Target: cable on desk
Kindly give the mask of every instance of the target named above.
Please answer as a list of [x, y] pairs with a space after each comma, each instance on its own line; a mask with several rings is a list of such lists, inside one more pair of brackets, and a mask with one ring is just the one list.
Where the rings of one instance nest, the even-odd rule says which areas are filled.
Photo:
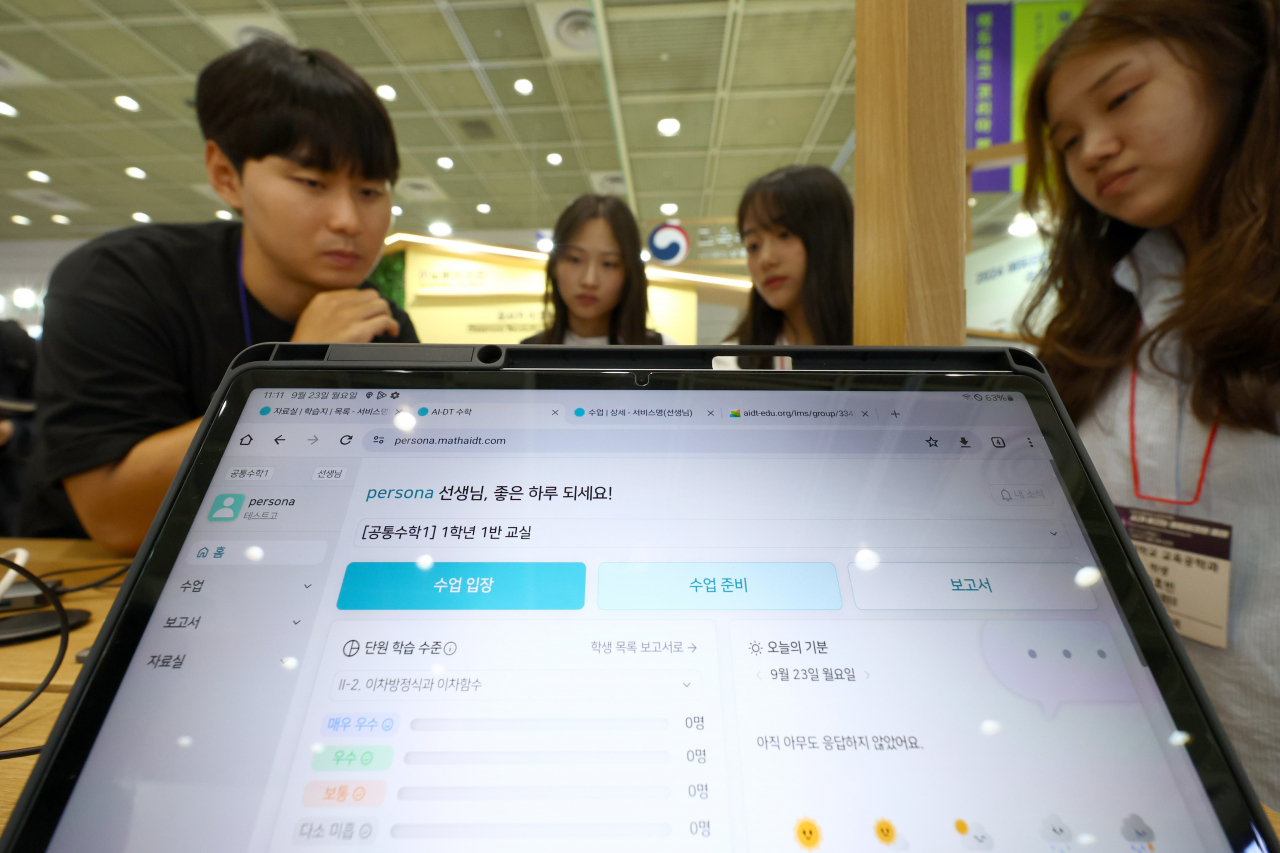
[[[16, 571], [22, 576], [33, 583], [52, 605], [58, 616], [60, 625], [60, 643], [54, 662], [43, 680], [23, 702], [0, 720], [0, 728], [7, 724], [33, 703], [52, 681], [63, 661], [69, 644], [70, 624], [66, 611], [58, 595], [36, 574], [8, 559], [0, 558], [0, 566]], [[41, 751], [44, 745], [28, 748], [0, 751], [0, 760], [35, 755]]]

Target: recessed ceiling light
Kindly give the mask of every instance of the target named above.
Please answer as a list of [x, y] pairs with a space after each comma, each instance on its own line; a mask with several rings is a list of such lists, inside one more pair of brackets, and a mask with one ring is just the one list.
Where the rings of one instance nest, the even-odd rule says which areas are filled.
[[375, 92], [380, 98], [388, 102], [395, 101], [397, 97], [397, 92], [392, 86], [384, 84], [376, 87]]
[[12, 299], [15, 307], [26, 309], [34, 307], [37, 302], [37, 297], [35, 291], [27, 287], [20, 287], [15, 289], [12, 295]]
[[667, 216], [674, 216], [678, 211], [678, 205], [674, 203], [665, 203], [659, 206], [661, 213]]
[[147, 173], [142, 168], [132, 166], [126, 168], [124, 171], [126, 175], [132, 178], [141, 180], [147, 178]]
[[553, 166], [559, 166], [563, 161], [562, 157], [559, 153], [553, 152], [546, 155], [546, 161]]
[[0, 101], [0, 115], [11, 117], [15, 117], [19, 114], [17, 109], [7, 102]]
[[431, 235], [438, 237], [447, 237], [451, 235], [452, 229], [448, 223], [443, 221], [436, 221], [429, 224], [428, 230]]
[[646, 263], [651, 260], [651, 253], [646, 250], [642, 250], [640, 254], [641, 261]]
[[403, 209], [399, 206], [393, 205], [391, 209], [392, 215], [397, 217], [403, 214]]
[[514, 88], [517, 93], [523, 96], [527, 96], [531, 94], [534, 88], [532, 82], [527, 79], [522, 78], [514, 81]]
[[12, 215], [10, 218], [13, 223], [23, 226], [27, 226], [31, 224], [31, 220], [27, 217], [20, 215]]
[[972, 208], [976, 206], [978, 200], [974, 197], [968, 197], [968, 206]]
[[491, 212], [491, 206], [486, 203], [481, 203], [476, 206], [477, 211], [482, 214], [487, 214]]
[[441, 157], [437, 159], [437, 165], [446, 170], [451, 170], [455, 165], [453, 160], [448, 157]]
[[60, 214], [54, 214], [50, 217], [52, 222], [62, 225], [69, 225], [71, 221], [67, 216]]
[[231, 211], [221, 209], [215, 212], [215, 217], [220, 220], [226, 221], [230, 221], [235, 217]]
[[114, 101], [117, 106], [131, 112], [136, 112], [140, 110], [140, 105], [136, 100], [129, 96], [125, 95], [119, 95], [114, 98]]
[[134, 212], [131, 217], [135, 221], [141, 223], [150, 223], [152, 220], [150, 216], [143, 212]]
[[668, 137], [678, 134], [681, 128], [681, 124], [679, 120], [675, 118], [663, 118], [657, 124], [657, 129], [661, 135]]
[[554, 249], [554, 242], [551, 238], [544, 238], [537, 240], [536, 247], [540, 252], [549, 253]]
[[52, 180], [49, 175], [43, 172], [36, 170], [32, 170], [25, 173], [30, 180], [41, 183], [48, 183]]

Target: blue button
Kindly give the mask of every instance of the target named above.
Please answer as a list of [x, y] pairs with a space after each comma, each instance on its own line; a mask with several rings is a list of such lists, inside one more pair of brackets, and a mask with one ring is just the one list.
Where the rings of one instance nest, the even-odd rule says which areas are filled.
[[599, 568], [598, 605], [601, 610], [838, 610], [843, 606], [836, 569], [832, 563], [769, 563], [747, 562], [691, 563], [602, 563]]
[[356, 562], [348, 564], [337, 603], [338, 610], [581, 610], [585, 600], [585, 564], [542, 562], [441, 562], [426, 570], [419, 569], [414, 562]]

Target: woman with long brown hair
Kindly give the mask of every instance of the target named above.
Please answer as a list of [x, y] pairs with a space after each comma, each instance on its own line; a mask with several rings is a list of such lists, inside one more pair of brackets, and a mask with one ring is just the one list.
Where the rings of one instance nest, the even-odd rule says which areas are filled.
[[[1194, 559], [1173, 587], [1162, 577], [1161, 594], [1189, 640], [1186, 647], [1263, 801], [1280, 803], [1280, 389], [1280, 0], [1093, 0], [1043, 56], [1030, 86], [1025, 126], [1028, 151], [1027, 210], [1048, 215], [1048, 275], [1033, 298], [1025, 331], [1037, 316], [1051, 314], [1039, 340], [1040, 353], [1115, 503], [1161, 518], [1178, 516], [1185, 530], [1207, 532], [1229, 551], [1230, 573]], [[1222, 619], [1202, 618], [1217, 609]]]
[[547, 329], [521, 342], [528, 344], [563, 344], [583, 346], [618, 344], [654, 344], [675, 343], [645, 326], [647, 310], [647, 278], [641, 257], [640, 238], [637, 222], [625, 201], [615, 196], [585, 194], [574, 201], [559, 217], [553, 233], [553, 247], [547, 258], [545, 303], [549, 316]]

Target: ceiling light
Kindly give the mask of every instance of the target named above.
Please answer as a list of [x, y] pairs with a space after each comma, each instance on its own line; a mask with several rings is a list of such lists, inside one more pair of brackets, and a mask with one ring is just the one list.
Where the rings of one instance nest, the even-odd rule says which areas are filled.
[[681, 124], [679, 120], [675, 118], [663, 118], [657, 124], [657, 128], [660, 134], [666, 137], [670, 137], [678, 134], [681, 128]]
[[114, 101], [117, 106], [131, 112], [136, 112], [140, 110], [140, 104], [134, 99], [126, 95], [119, 95], [114, 98]]
[[536, 247], [540, 252], [549, 253], [554, 249], [554, 243], [552, 239], [543, 237], [545, 238], [537, 240]]
[[481, 203], [476, 206], [477, 211], [482, 214], [487, 214], [491, 212], [491, 206], [485, 203]]
[[231, 221], [234, 217], [231, 211], [225, 210], [219, 210], [215, 212], [215, 217], [220, 220], [227, 221]]
[[674, 203], [665, 203], [660, 206], [660, 210], [663, 215], [668, 216], [674, 216], [678, 211], [678, 205]]
[[436, 221], [429, 224], [428, 229], [429, 233], [436, 237], [447, 237], [451, 235], [452, 229], [448, 223], [443, 221]]
[[977, 201], [976, 197], [969, 197], [967, 203], [970, 208], [976, 207]]
[[50, 217], [52, 222], [62, 225], [69, 225], [71, 221], [67, 216], [60, 214], [54, 214]]
[[135, 221], [141, 223], [150, 223], [152, 220], [150, 216], [143, 212], [134, 212], [130, 217]]
[[563, 157], [558, 153], [552, 152], [547, 155], [546, 160], [548, 163], [554, 166], [559, 166], [563, 161]]
[[19, 114], [17, 109], [8, 103], [6, 102], [0, 101], [0, 115], [11, 117], [15, 117]]
[[399, 206], [393, 205], [391, 209], [392, 215], [397, 217], [403, 214], [403, 209]]
[[646, 263], [651, 260], [651, 253], [647, 250], [642, 250], [640, 254], [641, 261]]
[[376, 87], [375, 91], [378, 96], [382, 99], [389, 102], [395, 101], [397, 97], [397, 92], [392, 86], [384, 84]]
[[36, 170], [32, 170], [25, 173], [30, 180], [41, 183], [49, 183], [51, 180], [50, 176], [43, 172]]
[[451, 170], [455, 165], [453, 160], [448, 157], [441, 157], [437, 159], [437, 165], [446, 170]]
[[1017, 213], [1007, 229], [1009, 234], [1016, 237], [1027, 237], [1037, 233], [1037, 225], [1030, 215], [1024, 212]]
[[31, 220], [27, 217], [20, 215], [12, 215], [10, 218], [13, 223], [23, 226], [27, 226], [31, 224]]
[[527, 79], [522, 78], [514, 81], [514, 88], [516, 92], [523, 96], [527, 96], [531, 94], [534, 88], [532, 82]]
[[141, 180], [147, 178], [147, 173], [142, 168], [132, 166], [126, 168], [124, 171], [126, 175], [132, 178]]
[[30, 309], [36, 305], [37, 299], [35, 291], [30, 288], [24, 287], [20, 287], [15, 289], [12, 295], [12, 300], [15, 307], [26, 309]]

